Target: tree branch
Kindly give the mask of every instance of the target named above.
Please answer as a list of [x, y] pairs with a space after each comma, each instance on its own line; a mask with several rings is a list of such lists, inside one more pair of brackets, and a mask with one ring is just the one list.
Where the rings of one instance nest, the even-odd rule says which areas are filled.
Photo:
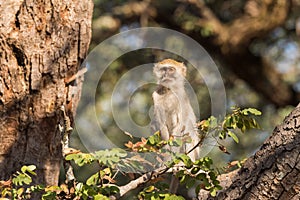
[[151, 180], [156, 178], [161, 175], [169, 171], [174, 170], [178, 170], [178, 167], [168, 168], [167, 166], [163, 166], [153, 171], [149, 172], [146, 173], [136, 179], [131, 181], [127, 184], [119, 187], [120, 192], [116, 195], [112, 196], [110, 196], [110, 199], [116, 199], [121, 197], [131, 190], [135, 189], [139, 186], [146, 183]]
[[196, 0], [188, 0], [186, 1], [194, 5], [198, 8], [199, 12], [202, 16], [200, 25], [204, 28], [209, 25], [213, 32], [215, 39], [215, 43], [220, 46], [223, 53], [226, 54], [234, 54], [238, 53], [247, 47], [253, 38], [258, 38], [264, 36], [264, 34], [269, 32], [275, 28], [283, 24], [287, 17], [289, 10], [290, 5], [290, 1], [274, 0], [275, 1], [262, 0], [256, 1], [252, 0], [248, 0], [245, 5], [245, 13], [240, 17], [236, 19], [229, 24], [225, 24], [221, 22], [207, 6], [202, 1]]
[[272, 135], [253, 156], [248, 159], [243, 166], [237, 173], [229, 187], [221, 191], [216, 198], [211, 197], [208, 199], [221, 199], [225, 200], [236, 199], [299, 199], [300, 195], [299, 182], [300, 184], [300, 113], [300, 103], [293, 112], [286, 117], [282, 125], [276, 127], [274, 130]]
[[[177, 172], [180, 170], [185, 168], [186, 167], [179, 165], [181, 164], [175, 164], [174, 162], [171, 164], [175, 166], [169, 167], [165, 166], [165, 165], [156, 169], [153, 171], [148, 172], [142, 175], [136, 179], [131, 181], [127, 184], [119, 187], [119, 192], [117, 195], [111, 196], [110, 195], [110, 199], [114, 199], [119, 198], [126, 194], [128, 192], [134, 189], [143, 184], [144, 184], [153, 179], [155, 179], [161, 175], [168, 172]], [[200, 146], [204, 140], [204, 137], [201, 137], [199, 142], [192, 148], [187, 152], [184, 154], [188, 154], [191, 152], [196, 148]]]
[[[224, 174], [222, 174], [218, 176], [217, 180], [220, 181], [220, 185], [223, 189], [221, 190], [224, 190], [228, 188], [232, 183], [232, 182], [237, 174], [239, 170], [237, 170], [239, 169], [235, 170], [231, 172]], [[210, 192], [206, 190], [200, 190], [198, 195], [198, 199], [208, 199], [210, 195]]]

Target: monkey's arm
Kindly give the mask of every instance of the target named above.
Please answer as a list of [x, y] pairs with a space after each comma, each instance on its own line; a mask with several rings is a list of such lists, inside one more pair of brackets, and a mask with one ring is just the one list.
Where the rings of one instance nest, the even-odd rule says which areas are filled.
[[157, 106], [155, 106], [154, 109], [154, 120], [152, 121], [151, 128], [152, 126], [152, 131], [160, 131], [161, 136], [163, 140], [168, 140], [170, 135], [167, 127], [164, 121], [165, 117], [163, 113], [162, 114], [162, 109]]
[[154, 103], [154, 111], [153, 120], [151, 123], [151, 127], [153, 132], [158, 131], [160, 131], [161, 136], [163, 140], [168, 140], [170, 135], [167, 127], [166, 120], [166, 115], [164, 107], [159, 102], [159, 96], [155, 91], [152, 96]]
[[188, 154], [191, 158], [194, 161], [199, 158], [200, 153], [200, 149], [199, 147], [195, 148], [194, 147], [199, 143], [200, 140], [196, 125], [196, 117], [190, 104], [188, 99], [185, 101], [189, 103], [186, 104], [184, 111], [183, 109], [183, 117], [186, 116], [185, 121], [185, 125], [184, 123], [185, 129], [185, 133], [188, 133], [190, 138], [191, 138], [191, 142], [185, 144], [185, 151], [186, 153], [193, 149], [193, 148], [195, 149], [193, 151]]

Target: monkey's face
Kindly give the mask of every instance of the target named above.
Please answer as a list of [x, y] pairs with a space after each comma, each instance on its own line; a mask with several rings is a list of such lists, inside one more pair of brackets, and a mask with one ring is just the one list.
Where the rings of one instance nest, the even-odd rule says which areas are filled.
[[160, 67], [159, 71], [161, 78], [161, 82], [171, 82], [175, 79], [176, 75], [176, 71], [175, 67], [169, 66], [163, 66], [161, 67]]
[[171, 65], [163, 65], [159, 64], [154, 67], [154, 72], [157, 78], [158, 84], [159, 84], [171, 89], [172, 88], [183, 84], [184, 80], [184, 75], [183, 70], [184, 69], [179, 66]]

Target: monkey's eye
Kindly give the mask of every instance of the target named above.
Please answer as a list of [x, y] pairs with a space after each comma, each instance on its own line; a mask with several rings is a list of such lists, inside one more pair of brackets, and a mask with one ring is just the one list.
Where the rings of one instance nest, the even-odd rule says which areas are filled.
[[166, 72], [168, 69], [168, 67], [162, 67], [158, 70], [161, 72]]
[[170, 73], [174, 73], [176, 71], [175, 67], [169, 67], [168, 69]]
[[170, 73], [174, 73], [176, 70], [176, 68], [171, 66], [164, 66], [166, 67], [162, 67], [158, 70], [162, 73], [166, 73], [164, 72]]

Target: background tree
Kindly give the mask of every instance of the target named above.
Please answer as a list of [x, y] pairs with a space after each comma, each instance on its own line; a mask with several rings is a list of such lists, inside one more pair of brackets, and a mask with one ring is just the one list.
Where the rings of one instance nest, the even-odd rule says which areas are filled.
[[[242, 142], [238, 145], [233, 144], [232, 149], [238, 147], [240, 151], [232, 151], [226, 160], [242, 159], [254, 152], [273, 129], [292, 109], [299, 101], [299, 60], [300, 56], [299, 45], [299, 14], [300, 6], [297, 0], [280, 1], [250, 0], [237, 1], [233, 0], [221, 1], [214, 0], [206, 1], [166, 1], [162, 2], [154, 0], [136, 1], [95, 1], [93, 28], [93, 36], [91, 47], [95, 47], [99, 42], [116, 33], [132, 28], [148, 26], [154, 26], [170, 28], [186, 34], [200, 43], [209, 53], [217, 64], [224, 80], [226, 91], [228, 106], [237, 105], [241, 107], [256, 107], [264, 112], [261, 122], [264, 131], [258, 131], [260, 136], [254, 137], [250, 134], [240, 139], [248, 142]], [[116, 83], [123, 74], [135, 66], [159, 60], [166, 57], [172, 57], [176, 59], [182, 59], [166, 52], [151, 50], [141, 50], [132, 52], [121, 57], [112, 64], [101, 78], [98, 88], [96, 110], [101, 121], [106, 122], [101, 125], [105, 132], [113, 138], [121, 133], [114, 121], [111, 110], [107, 108], [110, 96]], [[148, 111], [151, 107], [152, 101], [148, 94], [152, 92], [154, 87], [149, 85], [142, 88], [132, 97], [131, 117], [139, 124], [143, 125], [149, 123]], [[210, 101], [208, 92], [203, 80], [190, 70], [188, 79], [197, 95], [201, 113], [200, 119], [210, 116]], [[82, 99], [87, 109], [79, 110], [80, 114], [89, 113], [88, 100]], [[79, 143], [74, 136], [74, 144]], [[144, 109], [148, 112], [140, 112]], [[121, 139], [120, 145], [124, 144]]]
[[[114, 2], [109, 6], [103, 1], [95, 1], [96, 7], [95, 9], [94, 32], [93, 42], [98, 42], [102, 40], [111, 33], [115, 33], [121, 28], [128, 27], [151, 26], [160, 26], [170, 28], [187, 34], [197, 41], [215, 58], [222, 63], [222, 67], [226, 67], [238, 77], [244, 80], [256, 91], [269, 101], [277, 106], [294, 105], [299, 101], [299, 93], [292, 83], [288, 83], [284, 80], [283, 75], [276, 67], [278, 64], [274, 63], [274, 59], [278, 59], [278, 57], [270, 59], [268, 49], [276, 44], [279, 52], [283, 52], [288, 42], [297, 41], [296, 30], [298, 22], [299, 12], [299, 2], [295, 0], [282, 1], [278, 0], [273, 1], [255, 0], [233, 1], [235, 0], [221, 1], [199, 1], [195, 0], [173, 1], [164, 1], [164, 3], [153, 0], [151, 1], [128, 1]], [[278, 45], [281, 39], [285, 39], [286, 44]]]
[[[233, 144], [227, 149], [232, 155], [224, 155], [213, 151], [210, 156], [217, 158], [222, 157], [223, 162], [217, 163], [216, 166], [225, 166], [227, 162], [243, 159], [254, 153], [267, 137], [272, 130], [292, 109], [299, 101], [299, 57], [299, 1], [295, 0], [281, 1], [250, 0], [238, 1], [233, 0], [221, 1], [214, 0], [206, 1], [196, 1], [192, 0], [180, 1], [159, 1], [153, 0], [133, 1], [95, 1], [92, 48], [113, 34], [132, 28], [154, 26], [170, 28], [186, 34], [200, 43], [210, 54], [218, 65], [224, 79], [227, 93], [228, 107], [232, 105], [257, 107], [264, 113], [260, 122], [264, 129], [243, 135], [239, 144]], [[121, 147], [126, 139], [121, 139], [122, 132], [114, 122], [111, 112], [107, 107], [110, 94], [119, 78], [127, 71], [137, 65], [156, 61], [166, 57], [177, 57], [165, 52], [142, 50], [129, 53], [116, 60], [105, 73], [98, 88], [96, 109], [100, 119], [105, 122], [102, 127], [110, 138], [115, 138], [117, 134]], [[139, 105], [146, 106], [148, 111], [151, 106], [151, 99], [146, 96], [154, 90], [150, 85], [139, 90], [133, 98], [132, 117], [139, 124], [146, 124], [150, 120], [147, 112], [140, 112]], [[210, 115], [208, 94], [203, 82], [193, 75], [196, 73], [190, 73], [188, 78], [197, 94], [201, 109], [201, 119]], [[87, 114], [89, 109], [79, 110], [79, 114]], [[77, 137], [73, 137], [73, 144], [78, 145]], [[134, 97], [138, 103], [134, 104]]]
[[[72, 122], [80, 95], [81, 89], [81, 81], [76, 75], [80, 65], [86, 56], [91, 36], [91, 19], [93, 6], [91, 1], [41, 1], [27, 0], [19, 1], [10, 0], [1, 2], [0, 10], [0, 53], [0, 122], [1, 137], [0, 158], [0, 180], [6, 180], [11, 177], [13, 173], [25, 164], [33, 164], [37, 166], [37, 174], [34, 183], [57, 185], [62, 158], [62, 147], [61, 143], [62, 135], [61, 129], [66, 127], [65, 123], [67, 119]], [[62, 110], [64, 106], [66, 115]]]

